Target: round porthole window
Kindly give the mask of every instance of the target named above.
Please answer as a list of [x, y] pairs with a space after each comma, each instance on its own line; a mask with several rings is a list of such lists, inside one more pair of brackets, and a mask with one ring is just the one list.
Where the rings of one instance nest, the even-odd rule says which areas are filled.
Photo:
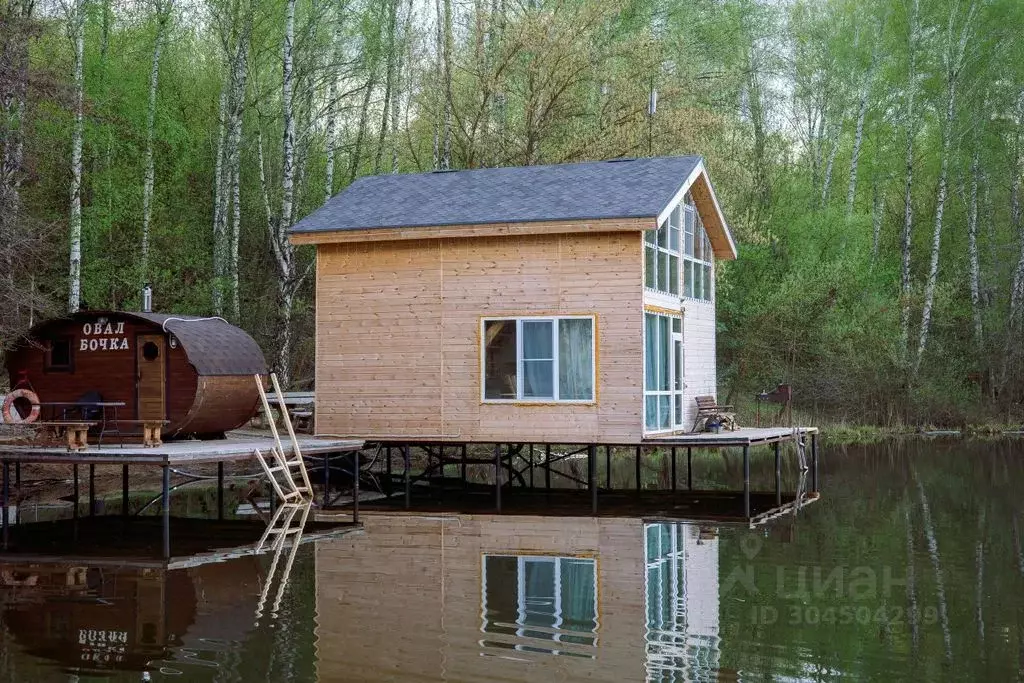
[[148, 361], [156, 360], [159, 356], [159, 347], [153, 342], [146, 342], [143, 346], [142, 350], [144, 359]]

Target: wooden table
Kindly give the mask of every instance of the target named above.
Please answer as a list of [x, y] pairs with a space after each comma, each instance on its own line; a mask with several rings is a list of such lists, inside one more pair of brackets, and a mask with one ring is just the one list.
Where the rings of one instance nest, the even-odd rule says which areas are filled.
[[[85, 413], [90, 410], [100, 410], [100, 419], [92, 424], [100, 424], [99, 443], [102, 445], [104, 434], [110, 431], [107, 426], [109, 422], [118, 422], [118, 409], [126, 406], [126, 402], [110, 401], [75, 401], [73, 402], [40, 402], [40, 408], [49, 407], [61, 410], [61, 417], [59, 421], [64, 422], [69, 421], [69, 414], [77, 414], [79, 419], [85, 421], [89, 419]], [[113, 419], [108, 421], [107, 409], [112, 409]]]

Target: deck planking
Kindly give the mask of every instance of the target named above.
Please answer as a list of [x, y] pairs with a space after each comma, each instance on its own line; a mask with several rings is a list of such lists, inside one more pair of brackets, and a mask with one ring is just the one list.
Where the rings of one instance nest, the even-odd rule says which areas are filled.
[[[206, 441], [183, 441], [167, 442], [157, 447], [145, 447], [139, 444], [114, 444], [90, 445], [86, 451], [70, 452], [64, 446], [37, 446], [0, 444], [0, 460], [11, 462], [21, 462], [88, 465], [93, 464], [172, 465], [239, 461], [253, 459], [256, 449], [269, 453], [275, 442], [271, 437], [243, 437]], [[303, 455], [317, 455], [356, 451], [363, 447], [363, 440], [331, 438], [301, 437], [297, 440]], [[291, 452], [290, 443], [285, 438], [282, 442], [287, 452]]]

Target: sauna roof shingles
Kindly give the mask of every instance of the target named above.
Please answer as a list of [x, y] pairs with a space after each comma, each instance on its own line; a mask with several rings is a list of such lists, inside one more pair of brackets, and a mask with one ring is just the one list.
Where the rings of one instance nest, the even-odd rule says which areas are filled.
[[244, 331], [220, 318], [202, 318], [194, 316], [139, 312], [122, 314], [144, 319], [161, 326], [175, 336], [184, 349], [190, 362], [201, 376], [266, 374], [267, 368], [262, 351], [253, 339]]
[[293, 226], [291, 232], [304, 233], [350, 230], [547, 221], [655, 217], [665, 208], [701, 161], [699, 155], [615, 160], [583, 163], [371, 176], [358, 179], [316, 211]]

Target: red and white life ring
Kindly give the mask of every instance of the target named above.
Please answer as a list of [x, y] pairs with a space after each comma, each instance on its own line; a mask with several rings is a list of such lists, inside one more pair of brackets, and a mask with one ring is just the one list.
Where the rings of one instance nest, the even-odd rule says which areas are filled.
[[[26, 424], [34, 422], [40, 417], [40, 402], [38, 396], [32, 391], [28, 389], [15, 389], [6, 396], [2, 406], [2, 416], [4, 422], [15, 424]], [[19, 399], [23, 399], [27, 401], [32, 405], [27, 416], [23, 416], [14, 406], [15, 402]]]

